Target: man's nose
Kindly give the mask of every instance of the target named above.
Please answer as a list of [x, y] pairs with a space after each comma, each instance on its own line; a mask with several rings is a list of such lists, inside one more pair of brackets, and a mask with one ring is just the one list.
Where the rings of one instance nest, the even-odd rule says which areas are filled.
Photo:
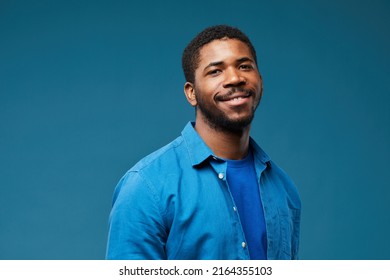
[[225, 88], [235, 86], [235, 87], [244, 85], [246, 84], [246, 80], [243, 76], [238, 69], [234, 68], [230, 68], [225, 71], [225, 77], [224, 86]]

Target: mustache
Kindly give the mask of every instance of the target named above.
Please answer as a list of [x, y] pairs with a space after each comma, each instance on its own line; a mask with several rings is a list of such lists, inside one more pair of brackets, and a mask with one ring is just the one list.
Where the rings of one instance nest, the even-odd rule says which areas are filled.
[[248, 97], [252, 95], [255, 95], [255, 93], [253, 90], [240, 87], [234, 87], [236, 88], [231, 88], [230, 90], [223, 94], [217, 95], [216, 98], [217, 101], [223, 101], [231, 99], [231, 98], [234, 94], [238, 92], [240, 93], [244, 93], [245, 96]]

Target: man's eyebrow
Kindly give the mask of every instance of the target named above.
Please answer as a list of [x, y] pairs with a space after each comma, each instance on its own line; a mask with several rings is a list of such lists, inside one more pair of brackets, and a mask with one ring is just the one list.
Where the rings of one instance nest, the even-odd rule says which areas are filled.
[[253, 62], [254, 62], [253, 59], [252, 59], [248, 57], [244, 57], [237, 59], [237, 62], [240, 63], [248, 61]]
[[205, 70], [208, 68], [216, 66], [219, 66], [223, 64], [225, 62], [221, 61], [215, 61], [217, 62], [212, 62], [207, 65], [204, 69]]
[[[215, 61], [217, 62], [212, 62], [207, 65], [204, 69], [204, 71], [207, 69], [211, 67], [223, 65], [225, 63], [222, 61]], [[247, 61], [254, 62], [250, 57], [243, 57], [236, 60], [237, 63], [242, 63]]]

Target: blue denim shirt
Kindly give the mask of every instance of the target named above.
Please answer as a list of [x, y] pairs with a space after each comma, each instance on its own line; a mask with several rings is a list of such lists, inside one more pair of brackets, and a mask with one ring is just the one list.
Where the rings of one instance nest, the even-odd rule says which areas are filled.
[[[239, 216], [226, 180], [227, 163], [215, 156], [211, 150], [193, 128], [193, 124], [188, 123], [179, 137], [169, 144], [141, 160], [125, 174], [115, 189], [111, 214], [106, 259], [115, 259], [249, 259], [249, 253]], [[286, 173], [277, 166], [251, 138], [250, 143], [254, 153], [255, 164], [266, 223], [267, 239], [267, 259], [296, 259], [298, 254], [301, 202], [296, 188]]]

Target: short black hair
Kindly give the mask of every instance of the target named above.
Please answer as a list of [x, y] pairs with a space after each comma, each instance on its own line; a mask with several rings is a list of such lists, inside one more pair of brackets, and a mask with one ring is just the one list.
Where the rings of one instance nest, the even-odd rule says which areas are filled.
[[182, 60], [182, 66], [184, 73], [185, 78], [187, 82], [195, 83], [195, 70], [197, 69], [199, 62], [200, 49], [205, 45], [209, 43], [214, 40], [226, 38], [232, 39], [236, 39], [244, 43], [248, 46], [257, 66], [257, 61], [256, 52], [252, 44], [247, 36], [242, 31], [237, 28], [226, 25], [215, 25], [207, 28], [200, 32], [187, 46], [183, 51]]

